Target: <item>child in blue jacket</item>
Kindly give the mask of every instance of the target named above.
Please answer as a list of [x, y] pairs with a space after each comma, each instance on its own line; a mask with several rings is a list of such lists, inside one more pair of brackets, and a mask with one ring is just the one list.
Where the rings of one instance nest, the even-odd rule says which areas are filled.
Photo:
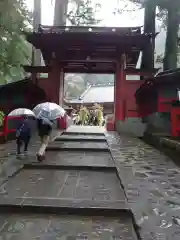
[[17, 156], [21, 156], [21, 147], [24, 143], [24, 154], [27, 155], [28, 147], [30, 141], [31, 135], [31, 128], [30, 123], [28, 117], [29, 116], [23, 116], [23, 120], [21, 122], [18, 126], [16, 130], [16, 135], [17, 151]]

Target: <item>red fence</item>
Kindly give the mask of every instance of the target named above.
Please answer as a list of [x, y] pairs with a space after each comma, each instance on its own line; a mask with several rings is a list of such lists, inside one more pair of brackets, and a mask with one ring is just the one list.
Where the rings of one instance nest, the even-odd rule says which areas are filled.
[[[5, 116], [4, 121], [4, 123], [1, 131], [0, 132], [0, 137], [1, 137], [5, 140], [7, 140], [10, 135], [15, 136], [15, 134], [17, 126], [22, 119], [22, 117], [20, 116]], [[64, 130], [69, 127], [72, 123], [72, 119], [67, 115], [66, 114], [63, 118], [57, 119], [57, 123], [55, 127], [58, 129]], [[32, 128], [35, 129], [36, 129], [36, 121], [33, 120], [32, 123]]]
[[16, 131], [16, 129], [18, 122], [22, 120], [22, 117], [20, 116], [5, 116], [4, 121], [3, 127], [1, 133], [0, 131], [0, 136], [2, 137], [6, 140], [8, 138], [9, 134], [17, 132]]

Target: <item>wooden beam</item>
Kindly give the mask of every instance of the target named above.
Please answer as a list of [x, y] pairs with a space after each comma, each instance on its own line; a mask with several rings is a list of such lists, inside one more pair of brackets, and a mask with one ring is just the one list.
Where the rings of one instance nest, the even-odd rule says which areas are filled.
[[64, 73], [85, 73], [89, 74], [87, 73], [92, 74], [115, 74], [116, 70], [116, 69], [93, 69], [77, 68], [63, 68]]
[[73, 63], [78, 64], [90, 64], [94, 63], [99, 64], [97, 63], [108, 64], [117, 64], [117, 61], [110, 60], [98, 59], [95, 59], [91, 60], [66, 60], [60, 61], [64, 64], [69, 64]]
[[95, 55], [85, 54], [79, 54], [75, 53], [70, 55], [69, 54], [65, 55], [67, 54], [57, 56], [57, 60], [60, 62], [65, 62], [63, 63], [72, 62], [76, 62], [83, 63], [81, 62], [87, 63], [88, 61], [92, 63], [111, 63], [109, 62], [113, 63], [117, 62], [118, 58], [117, 56], [110, 54], [99, 54]]
[[51, 72], [52, 67], [50, 66], [33, 66], [23, 65], [23, 67], [26, 72], [33, 73], [47, 73]]
[[125, 71], [126, 74], [129, 75], [133, 75], [146, 76], [150, 76], [150, 77], [154, 76], [154, 75], [157, 71], [159, 69], [152, 69], [152, 71], [147, 71], [143, 69], [130, 68], [126, 68]]

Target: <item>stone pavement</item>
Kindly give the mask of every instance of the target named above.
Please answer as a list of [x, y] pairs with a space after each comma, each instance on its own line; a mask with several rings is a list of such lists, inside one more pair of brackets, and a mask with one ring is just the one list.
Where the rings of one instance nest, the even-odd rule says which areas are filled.
[[[17, 159], [16, 156], [16, 142], [14, 141], [10, 141], [8, 142], [0, 145], [0, 184], [1, 184], [8, 179], [8, 178], [12, 176], [23, 167], [24, 163], [24, 162]], [[36, 159], [35, 155], [40, 145], [40, 142], [38, 136], [33, 136], [33, 137], [30, 142], [29, 153], [28, 159], [27, 160], [31, 161]], [[51, 141], [56, 137], [60, 136], [62, 132], [61, 131], [53, 130], [51, 137], [52, 138]]]
[[122, 184], [124, 187], [127, 199], [130, 207], [135, 217], [136, 223], [138, 224], [141, 237], [144, 240], [180, 240], [180, 169], [173, 163], [171, 159], [166, 156], [162, 153], [138, 139], [124, 136], [119, 137], [116, 133], [112, 132], [106, 134], [107, 139], [112, 155], [121, 178]]
[[[58, 137], [54, 142], [50, 143], [47, 149], [46, 160], [41, 163], [36, 162], [35, 155], [30, 155], [28, 159], [21, 161], [21, 166], [17, 172], [0, 186], [0, 209], [1, 213], [0, 220], [0, 239], [18, 240], [47, 239], [51, 240], [64, 239], [70, 240], [74, 239], [94, 239], [92, 240], [119, 239], [136, 240], [137, 236], [132, 213], [128, 207], [126, 198], [118, 176], [116, 168], [104, 136], [104, 130], [96, 128], [92, 134], [81, 127], [78, 129], [73, 129], [67, 133]], [[76, 131], [81, 132], [79, 142], [76, 136]]]
[[[15, 141], [11, 141], [4, 144], [0, 145], [0, 185], [10, 177], [12, 176], [23, 167], [24, 163], [24, 162], [17, 159], [16, 156], [16, 145]], [[36, 137], [32, 139], [31, 140], [29, 151], [29, 157], [27, 157], [31, 159], [34, 158], [40, 144], [40, 142]]]
[[[19, 162], [20, 169], [8, 181], [1, 183], [0, 192], [0, 238], [13, 240], [50, 239], [89, 239], [98, 240], [115, 239], [132, 240], [136, 239], [147, 240], [180, 240], [180, 169], [166, 156], [137, 138], [120, 136], [114, 132], [105, 133], [104, 129], [94, 128], [90, 134], [90, 128], [78, 127], [73, 126], [64, 134], [58, 137], [48, 147], [45, 162], [37, 163], [33, 152], [38, 147], [35, 141], [29, 159]], [[5, 159], [15, 164], [17, 160], [8, 154]], [[76, 132], [79, 132], [78, 138]]]

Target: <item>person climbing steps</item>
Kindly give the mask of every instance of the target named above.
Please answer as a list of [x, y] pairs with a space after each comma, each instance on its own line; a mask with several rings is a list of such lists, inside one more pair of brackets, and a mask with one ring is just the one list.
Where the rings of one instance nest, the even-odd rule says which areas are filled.
[[28, 148], [31, 136], [31, 126], [29, 121], [28, 116], [24, 115], [23, 117], [22, 115], [23, 119], [18, 126], [16, 130], [16, 135], [17, 151], [17, 156], [18, 158], [22, 156], [21, 149], [21, 148], [24, 143], [24, 155], [27, 155], [28, 151]]
[[38, 132], [41, 142], [40, 148], [37, 154], [37, 160], [40, 161], [44, 160], [45, 158], [45, 151], [47, 146], [49, 142], [50, 137], [52, 130], [53, 121], [51, 121], [47, 119], [43, 118], [45, 119], [38, 119], [37, 122], [38, 120], [37, 124]]

